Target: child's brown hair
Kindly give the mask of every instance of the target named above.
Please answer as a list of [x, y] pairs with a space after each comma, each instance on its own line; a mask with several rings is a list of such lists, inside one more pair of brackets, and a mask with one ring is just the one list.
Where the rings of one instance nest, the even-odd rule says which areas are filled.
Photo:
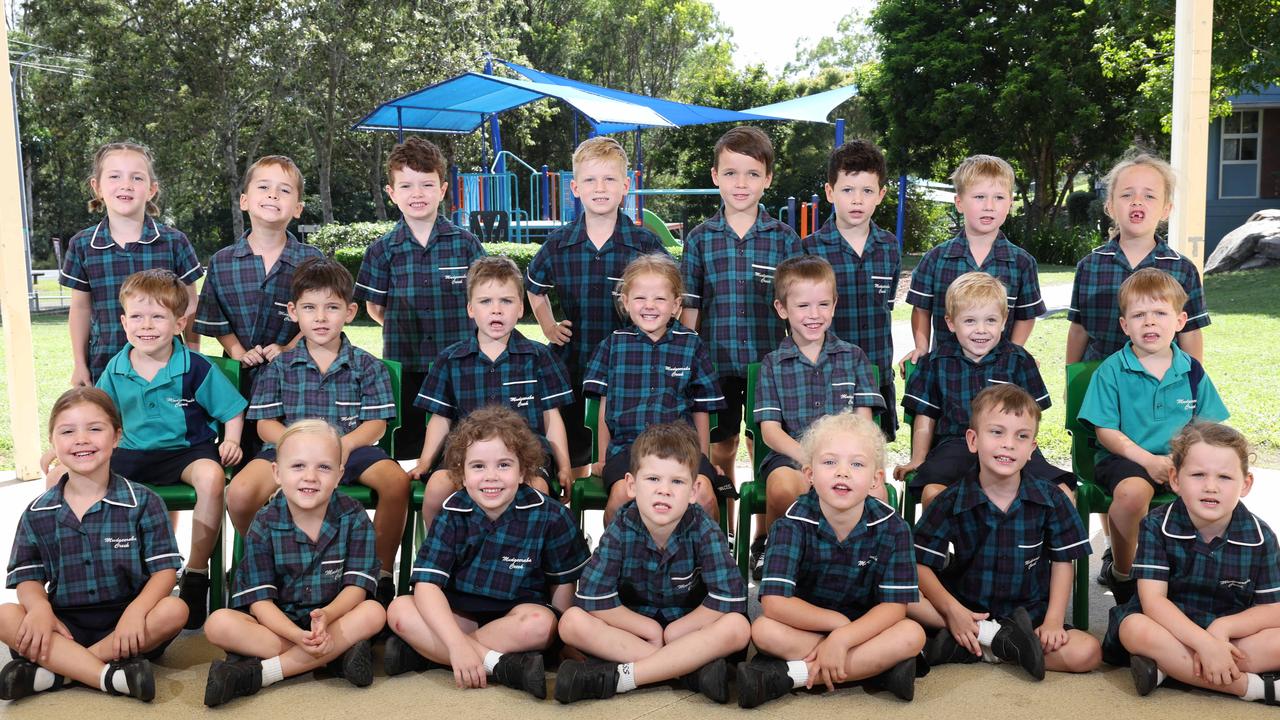
[[242, 193], [246, 192], [257, 170], [267, 166], [275, 166], [281, 168], [288, 174], [295, 184], [299, 201], [303, 198], [305, 187], [305, 180], [299, 168], [291, 158], [283, 155], [268, 155], [260, 158], [253, 163], [245, 174], [241, 188]]
[[411, 137], [404, 142], [396, 144], [388, 155], [387, 170], [388, 183], [394, 184], [394, 176], [396, 172], [405, 168], [424, 174], [434, 172], [442, 183], [447, 182], [448, 163], [441, 149], [432, 142], [423, 138]]
[[775, 272], [774, 287], [775, 300], [785, 305], [788, 294], [796, 282], [803, 281], [818, 283], [827, 283], [831, 289], [833, 302], [838, 296], [834, 271], [827, 259], [814, 255], [799, 255], [787, 259], [780, 263]]
[[873, 142], [862, 139], [855, 139], [836, 148], [830, 155], [827, 170], [827, 181], [831, 186], [835, 185], [841, 173], [852, 175], [861, 172], [868, 172], [876, 175], [880, 185], [884, 186], [887, 176], [887, 167], [885, 157], [881, 151]]
[[748, 156], [764, 164], [766, 175], [772, 175], [775, 158], [774, 148], [768, 136], [762, 131], [757, 128], [749, 126], [739, 126], [729, 130], [717, 140], [714, 149], [713, 169], [719, 169], [719, 161], [723, 152], [727, 150], [736, 153]]
[[1176, 279], [1161, 269], [1148, 267], [1137, 271], [1121, 283], [1118, 294], [1118, 301], [1121, 317], [1125, 315], [1130, 304], [1140, 299], [1146, 299], [1170, 302], [1175, 313], [1182, 311], [1188, 298], [1186, 291]]
[[297, 302], [306, 291], [327, 290], [343, 299], [346, 304], [354, 303], [354, 281], [349, 271], [335, 260], [325, 257], [311, 257], [303, 261], [295, 271], [290, 290], [290, 301]]
[[1041, 409], [1034, 399], [1024, 388], [1008, 383], [989, 386], [977, 394], [971, 402], [969, 425], [976, 432], [980, 415], [990, 411], [1009, 413], [1018, 416], [1029, 416], [1038, 428], [1042, 413]]
[[167, 269], [153, 268], [134, 273], [126, 278], [120, 289], [118, 298], [122, 308], [126, 306], [128, 299], [134, 297], [146, 297], [152, 299], [172, 312], [177, 319], [186, 315], [189, 303], [187, 286], [183, 284], [176, 274]]
[[[110, 154], [117, 152], [132, 152], [142, 156], [146, 163], [149, 177], [151, 184], [157, 186], [157, 193], [155, 197], [147, 201], [145, 210], [148, 215], [157, 216], [160, 212], [157, 201], [160, 196], [154, 165], [154, 159], [149, 147], [129, 140], [102, 144], [95, 152], [93, 160], [92, 171], [87, 181], [97, 181], [100, 177], [104, 160]], [[93, 196], [87, 205], [89, 212], [97, 214], [105, 211], [105, 203], [93, 188], [90, 182], [90, 190]]]
[[517, 265], [510, 258], [499, 256], [482, 256], [473, 261], [466, 275], [466, 281], [467, 299], [470, 300], [475, 288], [486, 282], [504, 283], [509, 282], [515, 285], [517, 294], [520, 298], [524, 297], [523, 277]]
[[674, 460], [689, 470], [691, 479], [698, 477], [702, 455], [694, 428], [684, 423], [658, 423], [650, 426], [641, 432], [630, 448], [629, 471], [633, 477], [638, 475], [642, 461], [647, 457], [655, 457]]
[[461, 487], [464, 479], [466, 457], [468, 448], [477, 442], [498, 439], [514, 454], [519, 465], [522, 479], [526, 484], [536, 476], [545, 463], [545, 454], [541, 444], [524, 419], [508, 407], [497, 405], [489, 405], [477, 409], [464, 418], [451, 432], [447, 441], [444, 460], [445, 466], [455, 487]]
[[1223, 447], [1232, 449], [1240, 459], [1242, 475], [1249, 473], [1249, 461], [1252, 454], [1248, 440], [1238, 431], [1224, 424], [1209, 422], [1194, 422], [1185, 426], [1170, 442], [1171, 459], [1175, 469], [1180, 469], [1191, 447], [1200, 442], [1215, 447]]
[[59, 415], [73, 407], [82, 404], [90, 404], [96, 406], [106, 414], [116, 432], [122, 431], [122, 421], [118, 409], [109, 395], [101, 389], [93, 386], [81, 386], [69, 389], [62, 393], [56, 400], [51, 409], [48, 421], [48, 435], [52, 436], [56, 425], [56, 421]]

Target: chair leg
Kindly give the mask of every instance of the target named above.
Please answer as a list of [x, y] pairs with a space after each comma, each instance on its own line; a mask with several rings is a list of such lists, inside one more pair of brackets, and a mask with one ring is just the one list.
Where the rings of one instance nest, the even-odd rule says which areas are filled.
[[213, 552], [210, 558], [209, 568], [210, 576], [210, 588], [209, 609], [212, 611], [224, 608], [226, 604], [226, 578], [223, 539], [221, 529], [215, 539]]
[[750, 541], [752, 526], [751, 504], [747, 500], [750, 494], [754, 492], [754, 481], [742, 485], [738, 506], [738, 522], [734, 542], [734, 553], [740, 571], [746, 581], [750, 581]]
[[398, 594], [403, 595], [408, 594], [410, 586], [410, 579], [414, 549], [414, 538], [417, 522], [414, 518], [415, 514], [411, 509], [406, 520], [400, 548], [399, 569]]
[[1083, 631], [1089, 631], [1089, 598], [1090, 584], [1088, 556], [1075, 560], [1075, 574], [1073, 604], [1073, 623], [1074, 627]]

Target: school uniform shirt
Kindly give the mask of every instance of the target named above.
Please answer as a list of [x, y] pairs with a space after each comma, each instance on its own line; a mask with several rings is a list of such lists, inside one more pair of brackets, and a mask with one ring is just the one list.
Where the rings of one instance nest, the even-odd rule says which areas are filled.
[[527, 339], [517, 330], [512, 330], [505, 349], [494, 361], [481, 351], [476, 333], [444, 350], [432, 365], [414, 402], [416, 407], [456, 422], [478, 408], [492, 404], [505, 405], [524, 419], [536, 435], [545, 437], [544, 412], [570, 404], [574, 399], [565, 367], [546, 346]]
[[466, 314], [467, 297], [466, 276], [472, 261], [487, 254], [475, 235], [439, 216], [425, 245], [419, 243], [403, 220], [367, 248], [355, 286], [355, 299], [384, 306], [383, 338], [385, 358], [400, 362], [406, 371], [423, 372], [441, 351], [475, 331], [475, 324]]
[[232, 334], [245, 349], [274, 344], [284, 346], [298, 335], [298, 324], [289, 319], [287, 310], [294, 272], [303, 261], [312, 257], [324, 257], [317, 247], [300, 242], [289, 233], [278, 258], [269, 271], [264, 267], [262, 256], [254, 253], [248, 241], [251, 230], [247, 230], [235, 243], [216, 252], [209, 262], [206, 280], [201, 291], [194, 327], [199, 334], [215, 338]]
[[881, 380], [886, 383], [893, 377], [892, 311], [899, 283], [901, 266], [900, 251], [896, 236], [872, 222], [862, 255], [857, 254], [841, 234], [833, 221], [829, 220], [817, 232], [802, 239], [804, 253], [825, 258], [835, 271], [838, 298], [832, 321], [832, 329], [838, 337], [861, 348], [879, 369]]
[[230, 603], [232, 607], [248, 609], [255, 601], [272, 601], [292, 620], [299, 621], [315, 609], [329, 604], [345, 587], [361, 587], [370, 597], [375, 594], [381, 565], [374, 553], [374, 532], [372, 522], [359, 502], [336, 491], [331, 495], [317, 538], [313, 541], [294, 524], [284, 492], [277, 492], [255, 516], [244, 541], [244, 557], [234, 576]]
[[35, 581], [45, 585], [50, 603], [57, 609], [132, 602], [154, 573], [182, 567], [182, 562], [164, 504], [155, 493], [118, 475], [111, 474], [104, 496], [78, 519], [64, 499], [65, 479], [36, 498], [23, 512], [16, 531], [7, 571], [6, 587], [13, 589], [23, 582]]
[[71, 289], [90, 293], [92, 312], [88, 349], [90, 374], [96, 382], [110, 360], [128, 341], [120, 320], [124, 312], [117, 295], [129, 275], [144, 270], [156, 268], [171, 270], [187, 285], [195, 283], [204, 273], [190, 242], [182, 232], [146, 217], [139, 240], [121, 247], [111, 238], [109, 224], [105, 217], [98, 225], [79, 231], [68, 243], [59, 279], [60, 284]]
[[719, 212], [692, 230], [686, 238], [681, 265], [685, 290], [683, 306], [699, 310], [700, 333], [710, 349], [712, 359], [721, 377], [746, 378], [748, 364], [757, 362], [778, 346], [785, 334], [786, 324], [773, 309], [774, 291], [773, 283], [776, 269], [783, 260], [803, 253], [803, 246], [794, 230], [761, 210], [745, 237], [738, 237]]
[[535, 295], [546, 295], [555, 289], [564, 319], [571, 322], [572, 337], [566, 345], [552, 345], [553, 351], [564, 363], [572, 378], [579, 379], [595, 348], [614, 331], [627, 325], [629, 321], [616, 305], [619, 284], [626, 266], [638, 256], [655, 253], [668, 254], [658, 237], [619, 210], [612, 235], [598, 250], [587, 235], [584, 214], [579, 214], [573, 222], [551, 232], [528, 266], [526, 291]]
[[880, 603], [908, 603], [920, 600], [911, 529], [891, 507], [870, 496], [865, 500], [862, 515], [855, 526], [843, 540], [837, 539], [835, 532], [823, 513], [816, 490], [812, 488], [793, 503], [770, 529], [759, 596], [797, 597], [818, 607], [842, 613], [852, 622]]
[[396, 415], [395, 401], [391, 391], [390, 376], [385, 365], [371, 354], [353, 345], [343, 332], [339, 351], [326, 373], [321, 373], [310, 354], [305, 337], [293, 350], [286, 351], [262, 369], [255, 383], [253, 397], [246, 414], [249, 420], [276, 419], [287, 425], [302, 419], [317, 418], [331, 423], [344, 435], [366, 421], [393, 419]]
[[1015, 322], [1039, 317], [1046, 312], [1039, 285], [1037, 263], [1031, 255], [1008, 240], [1002, 232], [998, 234], [987, 256], [980, 266], [975, 263], [966, 237], [963, 233], [928, 251], [912, 273], [910, 289], [906, 298], [908, 304], [931, 312], [934, 343], [935, 348], [944, 340], [955, 339], [945, 323], [945, 303], [946, 293], [952, 282], [962, 274], [973, 271], [983, 271], [1000, 280], [1006, 286], [1008, 317], [1002, 337], [1009, 340]]
[[[1159, 380], [1146, 371], [1134, 353], [1131, 342], [1103, 361], [1091, 379], [1077, 419], [1093, 427], [1118, 430], [1149, 453], [1168, 456], [1172, 437], [1192, 420], [1223, 421], [1229, 414], [1209, 377], [1201, 371], [1196, 394], [1192, 396], [1191, 375], [1193, 366], [1200, 363], [1173, 344], [1173, 363]], [[1094, 457], [1098, 463], [1111, 454], [1100, 443]]]
[[1052, 562], [1069, 562], [1092, 553], [1088, 538], [1076, 511], [1064, 493], [1052, 483], [1023, 475], [1017, 495], [1006, 512], [992, 504], [980, 485], [976, 466], [964, 479], [938, 495], [915, 527], [916, 561], [932, 569], [952, 595], [972, 612], [990, 612], [993, 618], [1007, 617], [1017, 606], [1025, 608], [1036, 626], [1043, 622], [1048, 606]]
[[682, 617], [700, 605], [721, 613], [745, 613], [747, 609], [747, 589], [730, 553], [726, 535], [697, 504], [690, 504], [663, 549], [657, 547], [633, 500], [624, 505], [604, 533], [581, 578], [576, 595], [576, 604], [589, 613], [623, 606], [666, 625]]
[[246, 410], [247, 403], [222, 372], [213, 366], [206, 357], [189, 349], [175, 336], [170, 361], [149, 381], [143, 378], [134, 369], [130, 360], [132, 345], [128, 343], [108, 364], [96, 385], [113, 399], [121, 415], [124, 432], [119, 448], [129, 450], [168, 450], [184, 448], [215, 440], [217, 436], [216, 423], [225, 423]]
[[971, 403], [974, 397], [985, 388], [997, 384], [1013, 384], [1027, 391], [1043, 411], [1051, 406], [1051, 400], [1034, 359], [1026, 349], [1002, 339], [991, 352], [976, 361], [968, 359], [955, 337], [939, 341], [932, 353], [922, 359], [906, 387], [902, 404], [906, 412], [936, 419], [935, 438], [940, 441], [945, 438], [962, 437], [969, 426]]
[[583, 387], [584, 393], [607, 398], [605, 418], [611, 435], [607, 455], [611, 457], [632, 443], [647, 426], [680, 420], [692, 425], [694, 412], [713, 412], [724, 407], [724, 397], [720, 390], [705, 346], [697, 334], [673, 320], [662, 337], [656, 342], [634, 325], [615, 331], [597, 348], [586, 369]]
[[548, 603], [554, 586], [577, 582], [590, 555], [585, 541], [565, 506], [522, 483], [518, 488], [511, 503], [497, 519], [491, 521], [464, 488], [448, 497], [413, 563], [411, 581], [436, 584], [447, 590], [512, 602]]
[[1163, 239], [1157, 238], [1155, 248], [1133, 268], [1116, 238], [1094, 249], [1078, 262], [1074, 279], [1068, 319], [1083, 326], [1089, 339], [1084, 358], [1088, 360], [1103, 359], [1120, 350], [1128, 340], [1119, 323], [1120, 314], [1118, 296], [1120, 285], [1137, 270], [1152, 267], [1165, 271], [1175, 278], [1187, 293], [1188, 299], [1184, 309], [1189, 315], [1183, 331], [1199, 329], [1210, 324], [1200, 275], [1193, 263], [1170, 248]]

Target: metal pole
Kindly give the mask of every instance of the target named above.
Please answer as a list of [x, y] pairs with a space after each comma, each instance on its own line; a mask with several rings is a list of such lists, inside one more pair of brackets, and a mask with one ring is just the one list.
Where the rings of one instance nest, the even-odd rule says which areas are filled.
[[908, 182], [907, 176], [904, 172], [898, 179], [898, 201], [896, 231], [900, 246], [900, 252], [904, 251], [905, 247], [905, 242], [904, 235], [906, 216], [907, 188]]
[[798, 217], [796, 212], [797, 206], [796, 198], [793, 196], [788, 196], [786, 205], [788, 217], [788, 222], [791, 226], [793, 230], [799, 227]]
[[542, 196], [541, 209], [541, 220], [551, 220], [550, 209], [550, 188], [549, 169], [548, 165], [544, 164], [541, 166], [540, 183], [540, 191]]
[[398, 106], [396, 107], [397, 121], [397, 139], [398, 143], [404, 143], [404, 129], [402, 117], [402, 108]]
[[1213, 18], [1213, 0], [1177, 0], [1176, 7], [1173, 91], [1171, 161], [1179, 180], [1175, 187], [1169, 237], [1172, 247], [1193, 261], [1198, 268], [1203, 268], [1205, 249], [1205, 225], [1209, 114]]
[[835, 122], [835, 147], [838, 148], [845, 143], [845, 119], [837, 119]]

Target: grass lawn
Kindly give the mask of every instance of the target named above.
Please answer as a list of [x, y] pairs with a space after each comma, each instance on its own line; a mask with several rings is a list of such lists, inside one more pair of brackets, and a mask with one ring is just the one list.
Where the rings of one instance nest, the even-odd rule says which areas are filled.
[[[1276, 391], [1280, 373], [1264, 354], [1280, 335], [1280, 305], [1275, 298], [1276, 288], [1280, 288], [1280, 268], [1210, 276], [1206, 279], [1206, 291], [1214, 322], [1205, 330], [1207, 370], [1232, 414], [1230, 424], [1244, 432], [1257, 449], [1259, 465], [1280, 467], [1280, 396]], [[1061, 315], [1038, 322], [1028, 347], [1041, 364], [1041, 372], [1055, 402], [1043, 418], [1039, 442], [1048, 456], [1056, 462], [1064, 462], [1068, 455], [1068, 440], [1064, 427], [1062, 395], [1064, 382], [1061, 360], [1069, 323]], [[71, 365], [65, 315], [43, 315], [33, 319], [38, 389], [37, 423], [44, 427], [50, 407], [70, 377]], [[0, 470], [14, 467], [6, 370], [7, 356], [0, 338]], [[377, 355], [382, 348], [380, 327], [366, 322], [347, 327], [348, 335], [355, 344]], [[1041, 285], [1070, 281], [1069, 267], [1041, 266]], [[535, 323], [523, 323], [519, 328], [526, 336], [539, 341], [546, 340]], [[907, 455], [906, 432], [889, 448], [898, 458]], [[909, 307], [900, 302], [894, 320], [909, 318]], [[219, 351], [216, 342], [206, 337], [203, 348], [212, 354]]]

